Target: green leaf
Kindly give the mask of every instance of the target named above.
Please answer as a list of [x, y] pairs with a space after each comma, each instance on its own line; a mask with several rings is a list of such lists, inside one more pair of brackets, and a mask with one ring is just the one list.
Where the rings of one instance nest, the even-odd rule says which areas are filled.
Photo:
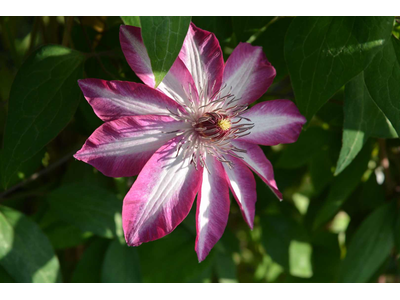
[[18, 71], [10, 92], [9, 109], [5, 132], [3, 155], [1, 165], [3, 186], [6, 187], [12, 177], [22, 165], [36, 154], [64, 128], [71, 119], [79, 103], [81, 94], [76, 80], [83, 77], [83, 62], [85, 58], [81, 53], [61, 46], [49, 45], [39, 49], [26, 60]]
[[297, 102], [300, 112], [310, 121], [313, 115], [347, 82], [366, 68], [376, 54], [390, 38], [393, 22], [393, 17], [296, 17], [291, 24], [287, 33], [285, 41], [285, 56]]
[[86, 239], [92, 236], [92, 233], [88, 232], [83, 232], [76, 227], [65, 222], [57, 222], [52, 224], [44, 230], [44, 234], [45, 233], [49, 239], [54, 249], [62, 249], [74, 247], [78, 245], [83, 243]]
[[370, 145], [366, 145], [362, 150], [346, 169], [336, 177], [332, 183], [327, 199], [323, 206], [319, 211], [314, 222], [314, 228], [317, 228], [326, 222], [334, 216], [345, 202], [360, 182], [360, 180], [367, 168], [368, 163], [371, 157], [371, 149]]
[[389, 203], [377, 209], [368, 216], [362, 223], [355, 233], [349, 245], [346, 257], [342, 263], [340, 272], [339, 281], [344, 282], [364, 282], [368, 281], [390, 254], [394, 244], [393, 231], [394, 222], [396, 209], [394, 203]]
[[180, 226], [167, 236], [159, 240], [144, 244], [137, 248], [139, 252], [143, 282], [200, 282], [209, 281], [211, 277], [211, 268], [215, 251], [212, 251], [204, 261], [199, 264], [194, 247], [196, 236], [181, 226]]
[[142, 26], [142, 30], [141, 32], [144, 44], [146, 47], [151, 63], [153, 73], [155, 77], [155, 88], [159, 85], [175, 61], [181, 49], [188, 30], [191, 18], [186, 16], [184, 17], [177, 16], [173, 17], [167, 16], [160, 16], [154, 17], [149, 16], [145, 17], [140, 17], [140, 22]]
[[121, 18], [124, 24], [127, 25], [138, 27], [141, 27], [140, 21], [140, 17], [138, 16], [121, 16]]
[[40, 229], [37, 224], [32, 221], [21, 213], [5, 206], [0, 206], [0, 265], [18, 282], [55, 282], [60, 281], [61, 276], [59, 262], [53, 250], [49, 241]]
[[346, 85], [345, 92], [344, 115], [344, 121], [343, 142], [335, 173], [336, 175], [343, 171], [351, 162], [356, 156], [365, 144], [369, 137], [390, 138], [397, 138], [396, 132], [391, 124], [380, 110], [375, 104], [371, 98], [364, 81], [364, 72], [361, 72]]
[[119, 240], [114, 240], [109, 247], [106, 253], [104, 260], [102, 269], [101, 278], [102, 282], [107, 283], [129, 283], [140, 282], [141, 277], [140, 272], [140, 266], [138, 253], [137, 248], [129, 247], [125, 244], [121, 244]]
[[101, 272], [104, 258], [109, 245], [109, 240], [101, 239], [99, 238], [92, 242], [85, 251], [76, 268], [73, 274], [72, 282], [77, 283], [97, 283], [101, 282]]
[[365, 83], [372, 99], [379, 108], [386, 116], [388, 118], [399, 135], [400, 133], [400, 71], [400, 41], [392, 36], [390, 40], [385, 45], [384, 49], [378, 53], [365, 71]]
[[290, 264], [290, 275], [295, 276], [302, 278], [310, 278], [313, 274], [311, 260], [312, 251], [312, 247], [309, 243], [301, 242], [294, 240], [290, 242], [289, 250]]
[[51, 192], [48, 198], [51, 207], [58, 215], [60, 219], [79, 228], [85, 232], [87, 231], [106, 238], [111, 238], [116, 236], [116, 227], [115, 218], [120, 218], [122, 203], [114, 194], [107, 190], [96, 185], [92, 185], [83, 183], [73, 183], [61, 187]]

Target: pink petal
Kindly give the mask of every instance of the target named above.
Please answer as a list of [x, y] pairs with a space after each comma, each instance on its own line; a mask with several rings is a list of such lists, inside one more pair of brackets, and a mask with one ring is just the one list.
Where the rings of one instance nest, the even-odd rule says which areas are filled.
[[[121, 46], [128, 63], [139, 78], [147, 85], [151, 87], [155, 87], [155, 81], [149, 57], [141, 36], [141, 29], [137, 27], [123, 25], [120, 28], [120, 40]], [[159, 90], [169, 97], [175, 100], [182, 105], [190, 106], [190, 98], [194, 101], [198, 101], [197, 90], [190, 73], [183, 62], [178, 57], [169, 71], [157, 88]]]
[[251, 121], [256, 126], [250, 130], [250, 134], [239, 139], [239, 140], [257, 144], [273, 146], [274, 145], [288, 143], [292, 143], [296, 141], [302, 129], [302, 126], [306, 123], [306, 119], [302, 116], [294, 103], [289, 100], [273, 100], [256, 104], [251, 108], [241, 115], [251, 120]]
[[121, 25], [120, 30], [119, 37], [122, 50], [128, 63], [132, 69], [141, 80], [147, 85], [151, 87], [155, 87], [155, 79], [152, 71], [151, 62], [141, 36], [141, 29], [137, 27], [125, 25]]
[[83, 79], [78, 81], [80, 87], [85, 97], [94, 110], [97, 116], [104, 121], [109, 121], [126, 116], [143, 115], [170, 115], [170, 111], [177, 111], [177, 109], [183, 109], [180, 105], [162, 93], [142, 84], [132, 82], [116, 81], [109, 81], [97, 79]]
[[184, 124], [176, 121], [169, 117], [155, 116], [147, 115], [149, 116], [142, 116], [124, 117], [104, 124], [94, 131], [94, 132], [87, 140], [81, 149], [73, 156], [77, 159], [90, 164], [107, 176], [116, 177], [121, 177], [137, 175], [141, 170], [153, 153], [168, 141], [177, 135], [173, 133], [167, 133], [181, 128]]
[[230, 205], [228, 184], [225, 176], [225, 172], [220, 161], [209, 155], [207, 155], [206, 161], [209, 172], [204, 167], [202, 178], [202, 184], [201, 189], [197, 198], [197, 212], [196, 216], [197, 222], [197, 233], [195, 249], [200, 263], [204, 260], [211, 250], [221, 237], [227, 224]]
[[249, 143], [242, 141], [236, 140], [231, 142], [236, 147], [247, 151], [247, 153], [239, 153], [243, 158], [243, 162], [259, 176], [269, 187], [280, 200], [282, 200], [282, 195], [279, 191], [274, 178], [274, 174], [272, 166], [270, 162], [266, 157], [262, 150], [258, 145]]
[[191, 74], [199, 92], [205, 90], [206, 95], [210, 97], [220, 89], [224, 66], [224, 62], [222, 52], [218, 41], [214, 34], [196, 27], [192, 22], [190, 27], [179, 56], [184, 63]]
[[223, 77], [223, 86], [226, 84], [223, 94], [227, 94], [229, 91], [237, 99], [241, 99], [236, 103], [239, 105], [248, 105], [261, 97], [267, 90], [275, 78], [276, 72], [274, 68], [268, 61], [260, 46], [251, 46], [253, 45], [246, 43], [240, 43], [234, 50], [226, 62]]
[[183, 159], [182, 150], [180, 155], [176, 156], [177, 144], [175, 139], [160, 148], [150, 159], [141, 172], [133, 185], [124, 200], [122, 216], [123, 220], [123, 227], [127, 244], [131, 246], [137, 246], [143, 243], [158, 239], [172, 232], [182, 221], [187, 215], [192, 207], [195, 196], [200, 187], [201, 181], [201, 170], [196, 171], [193, 165], [189, 164], [190, 158]]
[[243, 216], [246, 222], [247, 222], [251, 229], [253, 229], [254, 218], [255, 214], [255, 204], [257, 199], [256, 186], [256, 182], [253, 174], [250, 170], [240, 159], [230, 156], [229, 159], [233, 162], [234, 166], [231, 170], [227, 164], [223, 164], [227, 177], [228, 182], [231, 190], [241, 210]]

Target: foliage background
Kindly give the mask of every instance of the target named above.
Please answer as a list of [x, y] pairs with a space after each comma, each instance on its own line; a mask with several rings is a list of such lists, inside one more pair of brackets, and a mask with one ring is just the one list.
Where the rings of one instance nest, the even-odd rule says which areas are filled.
[[[275, 99], [294, 100], [308, 121], [296, 144], [262, 147], [274, 167], [277, 184], [285, 197], [281, 204], [256, 175], [258, 196], [254, 231], [250, 230], [243, 220], [235, 200], [231, 197], [231, 211], [226, 232], [205, 261], [199, 264], [194, 251], [195, 231], [194, 209], [176, 230], [165, 238], [133, 248], [125, 246], [121, 225], [121, 201], [136, 178], [107, 178], [89, 165], [74, 160], [72, 155], [101, 123], [83, 97], [76, 82], [80, 78], [96, 78], [140, 82], [126, 62], [119, 45], [119, 26], [124, 23], [139, 26], [149, 34], [151, 21], [174, 24], [178, 21], [189, 22], [191, 18], [111, 17], [0, 17], [0, 159], [0, 282], [400, 282], [399, 254], [400, 250], [400, 220], [399, 216], [400, 168], [400, 65], [399, 19], [389, 17], [192, 17], [192, 21], [200, 28], [214, 32], [219, 40], [226, 59], [240, 41], [261, 46], [278, 73], [274, 83], [260, 101]], [[162, 52], [166, 27], [160, 26], [165, 31], [151, 34]], [[179, 52], [179, 37], [173, 50]], [[167, 70], [157, 70], [161, 78]]]

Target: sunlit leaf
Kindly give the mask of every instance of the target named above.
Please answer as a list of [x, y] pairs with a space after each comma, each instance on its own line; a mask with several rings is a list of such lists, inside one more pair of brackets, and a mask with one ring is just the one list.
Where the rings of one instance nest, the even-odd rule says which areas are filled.
[[5, 206], [0, 206], [0, 264], [6, 271], [10, 275], [18, 282], [59, 282], [61, 278], [59, 262], [48, 239], [36, 224], [21, 213]]
[[346, 168], [359, 152], [367, 141], [369, 137], [390, 138], [397, 138], [396, 132], [391, 124], [373, 101], [366, 87], [364, 80], [364, 72], [361, 72], [346, 85], [345, 93], [344, 114], [344, 120], [343, 143], [335, 173], [337, 175]]
[[137, 27], [141, 27], [140, 21], [140, 17], [138, 16], [121, 16], [121, 18], [125, 25], [128, 25]]
[[155, 86], [158, 86], [173, 64], [177, 57], [181, 49], [189, 27], [191, 17], [183, 17], [177, 16], [173, 17], [167, 16], [159, 16], [155, 17], [147, 16], [145, 17], [140, 17], [140, 21], [142, 28], [142, 37], [150, 59], [153, 73], [155, 77]]

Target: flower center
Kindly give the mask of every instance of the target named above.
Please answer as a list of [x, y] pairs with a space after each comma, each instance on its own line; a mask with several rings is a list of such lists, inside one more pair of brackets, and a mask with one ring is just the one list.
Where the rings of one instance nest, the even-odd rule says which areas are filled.
[[217, 125], [224, 131], [225, 131], [231, 128], [231, 123], [229, 119], [222, 119], [218, 121]]
[[208, 169], [206, 163], [206, 155], [212, 155], [218, 160], [227, 164], [231, 169], [234, 163], [230, 160], [230, 156], [243, 159], [240, 153], [246, 153], [245, 150], [237, 148], [231, 141], [249, 134], [254, 125], [251, 120], [241, 115], [248, 107], [245, 105], [236, 104], [240, 99], [235, 98], [228, 90], [223, 97], [222, 92], [227, 86], [223, 86], [221, 89], [208, 99], [204, 97], [202, 90], [200, 93], [200, 104], [191, 100], [191, 92], [186, 93], [191, 105], [183, 105], [185, 112], [178, 111], [174, 112], [170, 111], [170, 116], [176, 120], [180, 121], [187, 124], [180, 129], [169, 133], [174, 133], [181, 138], [177, 146], [177, 155], [182, 151], [184, 157], [190, 157], [190, 161], [197, 170], [197, 164]]
[[202, 117], [201, 116], [195, 124], [194, 122], [194, 127], [201, 137], [207, 140], [216, 141], [224, 138], [228, 134], [231, 127], [231, 121], [226, 115], [220, 114], [214, 112], [205, 113]]

